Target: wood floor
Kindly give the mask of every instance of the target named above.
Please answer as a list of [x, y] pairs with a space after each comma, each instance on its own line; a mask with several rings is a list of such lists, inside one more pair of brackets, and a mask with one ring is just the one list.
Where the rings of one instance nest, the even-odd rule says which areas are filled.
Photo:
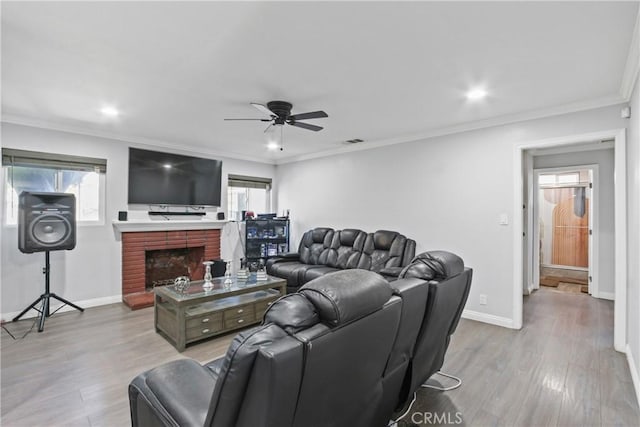
[[[404, 426], [449, 424], [476, 425], [534, 426], [605, 425], [640, 426], [640, 415], [625, 357], [613, 350], [613, 303], [578, 294], [563, 294], [542, 289], [525, 299], [525, 326], [520, 332], [462, 319], [449, 348], [444, 370], [463, 378], [464, 383], [459, 389], [443, 393], [427, 389], [421, 390], [411, 412], [399, 423]], [[188, 356], [204, 363], [223, 354], [234, 334], [192, 346], [181, 354], [152, 330], [153, 309], [131, 311], [120, 303], [76, 312], [58, 314], [47, 320], [43, 334], [34, 330], [23, 339], [14, 340], [3, 329], [1, 341], [1, 426], [130, 426], [127, 392], [127, 385], [138, 373], [167, 361]], [[5, 325], [18, 338], [32, 326], [32, 319]]]
[[[613, 302], [596, 299], [584, 294], [573, 294], [542, 288], [524, 299], [524, 328], [518, 331], [467, 321], [462, 322], [453, 336], [442, 371], [463, 378], [462, 387], [445, 393], [426, 388], [421, 390], [412, 409], [402, 421], [400, 426], [455, 424], [457, 414], [465, 426], [640, 426], [640, 413], [625, 355], [613, 350]], [[451, 384], [442, 380], [441, 385]]]

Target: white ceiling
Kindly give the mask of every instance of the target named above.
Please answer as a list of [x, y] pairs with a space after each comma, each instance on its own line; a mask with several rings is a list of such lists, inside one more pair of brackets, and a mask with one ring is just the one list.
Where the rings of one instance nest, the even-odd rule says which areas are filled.
[[[342, 141], [354, 138], [364, 138], [364, 145], [422, 135], [474, 122], [524, 117], [546, 111], [567, 111], [625, 101], [620, 90], [638, 9], [638, 2], [290, 2], [42, 2], [2, 2], [2, 112], [4, 121], [37, 124], [120, 138], [135, 142], [153, 141], [165, 146], [182, 146], [208, 153], [275, 162], [348, 147]], [[308, 121], [326, 128], [318, 133], [286, 126], [284, 152], [266, 151], [263, 122], [225, 122], [222, 118], [261, 117], [249, 102], [265, 103], [276, 98], [294, 103], [293, 113], [325, 109], [329, 118]], [[483, 102], [471, 103], [464, 99], [465, 90], [484, 84], [491, 95]], [[117, 119], [105, 119], [98, 110], [107, 103], [122, 111]]]

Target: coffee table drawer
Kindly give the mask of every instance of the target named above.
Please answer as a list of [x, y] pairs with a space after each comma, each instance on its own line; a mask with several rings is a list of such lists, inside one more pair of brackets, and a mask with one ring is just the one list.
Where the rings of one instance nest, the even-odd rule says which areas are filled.
[[186, 340], [189, 341], [198, 338], [202, 338], [217, 334], [223, 330], [222, 320], [217, 321], [219, 322], [208, 323], [189, 328], [186, 331]]
[[232, 319], [249, 317], [253, 319], [255, 315], [254, 307], [253, 303], [235, 307], [223, 311], [223, 318], [225, 322]]
[[192, 318], [187, 318], [186, 323], [186, 328], [198, 327], [202, 326], [204, 329], [210, 325], [217, 324], [221, 326], [223, 317], [222, 318], [222, 313], [218, 312], [216, 313], [212, 313]]
[[280, 297], [276, 297], [271, 299], [258, 302], [254, 304], [256, 316], [257, 316], [261, 317], [270, 305]]
[[241, 327], [245, 325], [250, 324], [255, 322], [255, 317], [253, 311], [249, 313], [245, 313], [244, 316], [227, 319], [225, 317], [224, 324], [224, 329], [229, 330]]

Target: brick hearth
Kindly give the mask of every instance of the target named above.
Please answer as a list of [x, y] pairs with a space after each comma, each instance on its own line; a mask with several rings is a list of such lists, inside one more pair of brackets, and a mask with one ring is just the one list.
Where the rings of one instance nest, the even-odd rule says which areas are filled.
[[[153, 306], [153, 292], [145, 290], [145, 251], [184, 248], [204, 247], [204, 260], [220, 259], [220, 230], [216, 229], [206, 230], [156, 231], [146, 232], [122, 232], [122, 290], [123, 302], [132, 309], [136, 309]], [[201, 280], [204, 272], [200, 269], [193, 274], [192, 280]]]

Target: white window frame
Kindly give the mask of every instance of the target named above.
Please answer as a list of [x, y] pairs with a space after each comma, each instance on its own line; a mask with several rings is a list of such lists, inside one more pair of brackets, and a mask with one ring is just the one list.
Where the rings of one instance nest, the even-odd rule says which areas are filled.
[[[231, 192], [231, 188], [258, 189], [263, 188], [265, 191], [265, 212], [271, 212], [272, 206], [272, 179], [270, 178], [255, 177], [229, 174], [227, 182], [227, 201], [226, 214], [229, 220], [237, 220], [237, 218], [231, 218], [231, 207], [232, 201], [228, 199]], [[245, 218], [239, 218], [240, 222]]]
[[[76, 226], [102, 226], [105, 224], [106, 200], [106, 160], [85, 158], [84, 160], [89, 161], [93, 160], [104, 165], [94, 169], [98, 174], [98, 219], [94, 220], [76, 220]], [[0, 194], [2, 198], [2, 224], [7, 227], [13, 228], [18, 226], [17, 217], [15, 222], [9, 222], [8, 209], [6, 205], [6, 192], [11, 183], [11, 168], [15, 165], [7, 164], [3, 160], [2, 169], [2, 188]], [[42, 167], [57, 170], [55, 180], [56, 189], [61, 184], [62, 172], [67, 171], [77, 171], [78, 169], [68, 167], [51, 165]], [[54, 154], [32, 152], [28, 152], [20, 150], [11, 150], [17, 152], [31, 153], [34, 157], [41, 153], [45, 158], [50, 156], [61, 159], [69, 158], [71, 162], [75, 159], [80, 159], [79, 157]], [[25, 167], [38, 167], [19, 163], [14, 166]], [[3, 148], [3, 157], [6, 152]]]

